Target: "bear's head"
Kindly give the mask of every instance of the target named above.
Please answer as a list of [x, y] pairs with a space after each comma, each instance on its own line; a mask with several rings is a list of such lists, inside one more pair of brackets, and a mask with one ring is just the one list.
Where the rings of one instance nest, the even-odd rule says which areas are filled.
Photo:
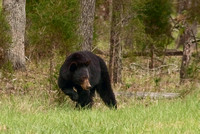
[[69, 69], [72, 75], [72, 80], [75, 84], [76, 85], [80, 86], [83, 90], [87, 90], [91, 88], [90, 82], [89, 80], [90, 76], [89, 72], [88, 67], [90, 63], [90, 61], [87, 61], [83, 63], [82, 61], [82, 63], [72, 62], [70, 65]]

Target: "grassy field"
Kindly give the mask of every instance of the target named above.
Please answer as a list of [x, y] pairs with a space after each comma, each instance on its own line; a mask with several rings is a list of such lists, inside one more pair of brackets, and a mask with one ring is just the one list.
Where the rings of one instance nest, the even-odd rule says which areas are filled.
[[11, 134], [58, 134], [62, 134], [66, 133], [73, 134], [84, 134], [88, 133], [103, 134], [121, 134], [126, 133], [130, 134], [137, 133], [155, 133], [170, 134], [174, 133], [187, 134], [196, 134], [200, 132], [200, 93], [199, 89], [195, 89], [191, 94], [186, 97], [181, 99], [171, 100], [152, 100], [148, 99], [142, 100], [129, 99], [126, 103], [124, 102], [120, 102], [120, 98], [118, 97], [119, 106], [119, 110], [111, 110], [106, 107], [100, 102], [100, 106], [96, 106], [92, 109], [88, 110], [80, 110], [74, 109], [72, 103], [68, 103], [60, 105], [51, 104], [48, 99], [34, 98], [34, 96], [28, 95], [1, 95], [0, 102], [0, 133]]
[[[149, 98], [140, 100], [133, 98], [128, 98], [124, 96], [117, 96], [118, 106], [118, 110], [111, 110], [106, 107], [99, 98], [98, 95], [95, 99], [95, 103], [93, 109], [79, 110], [74, 108], [75, 104], [71, 102], [68, 98], [61, 96], [64, 94], [57, 94], [56, 80], [57, 78], [56, 71], [59, 67], [60, 63], [56, 64], [52, 80], [54, 81], [51, 85], [52, 90], [50, 90], [49, 79], [49, 66], [48, 62], [35, 63], [31, 62], [27, 64], [27, 71], [23, 72], [18, 71], [9, 73], [0, 72], [0, 133], [11, 134], [69, 134], [94, 134], [131, 134], [154, 133], [167, 134], [175, 133], [196, 134], [200, 132], [200, 87], [198, 81], [186, 83], [183, 85], [179, 85], [178, 81], [179, 73], [178, 71], [171, 73], [164, 70], [152, 72], [147, 72], [136, 68], [131, 72], [128, 67], [124, 69], [124, 84], [114, 87], [115, 92], [120, 91], [129, 92], [137, 90], [142, 91], [176, 92], [180, 93], [185, 97], [171, 100], [153, 100]], [[159, 83], [154, 83], [158, 76], [160, 79]], [[63, 59], [58, 59], [55, 61], [63, 61]]]

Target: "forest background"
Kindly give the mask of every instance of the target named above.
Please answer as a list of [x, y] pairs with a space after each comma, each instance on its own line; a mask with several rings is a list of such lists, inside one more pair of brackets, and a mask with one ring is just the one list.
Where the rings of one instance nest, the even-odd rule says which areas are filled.
[[[0, 13], [0, 98], [1, 96], [0, 104], [1, 112], [0, 123], [0, 132], [14, 132], [16, 129], [18, 133], [38, 133], [47, 132], [51, 133], [68, 131], [72, 132], [76, 129], [75, 133], [86, 132], [97, 132], [102, 133], [125, 132], [130, 133], [134, 131], [139, 133], [150, 132], [169, 132], [169, 130], [184, 133], [190, 132], [194, 133], [199, 131], [199, 122], [198, 118], [199, 108], [199, 92], [200, 68], [199, 41], [200, 35], [199, 31], [200, 11], [200, 4], [198, 0], [117, 0], [113, 1], [109, 0], [83, 0], [79, 1], [75, 0], [32, 0], [28, 1], [22, 0], [16, 1], [16, 3], [5, 5], [10, 0], [1, 0]], [[100, 56], [106, 61], [115, 93], [116, 93], [120, 111], [107, 111], [97, 96], [94, 111], [74, 111], [73, 107], [74, 103], [60, 91], [57, 85], [57, 80], [59, 69], [66, 57], [71, 53], [80, 50], [89, 50]], [[25, 16], [19, 20], [20, 15], [12, 17], [20, 22], [25, 22], [24, 27], [23, 41], [22, 42], [24, 49], [20, 49], [10, 50], [13, 48], [12, 25], [9, 21], [8, 16], [19, 12], [10, 10], [20, 8], [20, 3], [26, 5]], [[132, 94], [139, 92], [154, 92], [164, 93], [169, 92], [178, 93], [179, 97], [174, 100], [153, 99], [150, 97], [139, 99]], [[57, 116], [71, 120], [67, 123], [58, 119], [56, 123], [52, 122], [56, 119], [56, 113], [61, 113]], [[13, 59], [12, 52], [15, 51], [20, 55], [20, 60]], [[86, 126], [93, 126], [93, 129], [86, 129], [82, 124], [87, 124]], [[49, 128], [54, 126], [50, 122], [57, 124], [55, 130]], [[134, 122], [125, 120], [130, 117]], [[134, 124], [138, 119], [141, 120], [138, 124]], [[95, 125], [94, 118], [98, 120]], [[16, 119], [21, 122], [15, 123]], [[111, 115], [115, 118], [113, 122]], [[64, 126], [58, 127], [60, 123]], [[168, 108], [172, 108], [170, 113]], [[133, 113], [128, 116], [128, 112]], [[70, 114], [71, 116], [67, 116], [64, 114]], [[9, 8], [10, 5], [15, 8]], [[144, 112], [140, 115], [140, 111]], [[117, 121], [116, 119], [122, 115]], [[39, 124], [35, 124], [38, 120]]]

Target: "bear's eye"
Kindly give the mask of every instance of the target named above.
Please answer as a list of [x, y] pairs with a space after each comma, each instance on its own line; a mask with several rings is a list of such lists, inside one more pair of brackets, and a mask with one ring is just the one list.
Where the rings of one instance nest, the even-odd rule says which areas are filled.
[[86, 75], [85, 77], [82, 77], [82, 81], [83, 80], [87, 79]]
[[88, 78], [85, 76], [86, 77], [82, 77], [81, 80], [82, 82]]

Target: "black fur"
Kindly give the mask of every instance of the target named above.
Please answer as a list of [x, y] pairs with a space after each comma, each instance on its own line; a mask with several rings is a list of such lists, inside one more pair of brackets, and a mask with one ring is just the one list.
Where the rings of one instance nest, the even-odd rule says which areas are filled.
[[[100, 96], [105, 104], [111, 108], [117, 108], [117, 103], [111, 86], [110, 79], [106, 65], [103, 59], [96, 55], [88, 51], [80, 51], [74, 53], [67, 57], [67, 58], [61, 68], [58, 80], [58, 84], [62, 91], [67, 95], [74, 101], [77, 102], [77, 107], [81, 106], [82, 107], [92, 107], [93, 102], [93, 98], [95, 94], [95, 90]], [[83, 90], [80, 85], [80, 81], [81, 77], [86, 76], [88, 71], [89, 73], [89, 80], [92, 87], [88, 90]], [[73, 89], [75, 87], [76, 91]]]

